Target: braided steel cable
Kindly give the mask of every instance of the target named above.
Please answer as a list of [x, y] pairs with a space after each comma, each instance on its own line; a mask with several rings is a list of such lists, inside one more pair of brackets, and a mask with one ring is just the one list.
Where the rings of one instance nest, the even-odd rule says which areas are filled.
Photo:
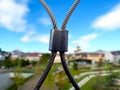
[[65, 30], [66, 28], [66, 26], [70, 17], [72, 14], [72, 13], [77, 6], [80, 1], [81, 0], [76, 0], [75, 2], [70, 9], [67, 14], [62, 25], [61, 30]]
[[51, 54], [49, 62], [46, 68], [46, 69], [42, 75], [42, 76], [38, 82], [35, 88], [33, 89], [35, 90], [39, 90], [39, 89], [44, 81], [50, 70], [52, 66], [57, 52], [51, 52]]
[[[46, 78], [53, 64], [55, 57], [57, 53], [57, 51], [53, 49], [53, 52], [52, 50], [50, 60], [44, 72], [36, 85], [37, 86], [33, 89], [35, 90], [39, 90], [39, 89]], [[67, 69], [67, 65], [65, 61], [64, 52], [60, 52], [60, 56], [62, 64], [66, 74], [67, 74], [68, 77], [70, 81], [75, 88], [76, 90], [80, 90], [79, 86], [77, 85], [70, 73], [68, 67]], [[76, 0], [76, 1], [71, 8], [66, 16], [66, 18], [65, 18], [61, 28], [61, 30], [65, 30], [67, 23], [72, 13], [78, 4], [80, 0]], [[52, 21], [52, 22], [54, 29], [54, 30], [58, 30], [57, 24], [53, 15], [51, 11], [47, 5], [44, 1], [45, 0], [40, 0], [40, 1], [43, 5], [48, 13]], [[64, 40], [65, 38], [66, 37], [61, 37], [60, 40]], [[50, 40], [50, 44], [51, 44], [51, 42], [54, 47], [54, 43], [56, 45], [54, 42], [53, 44]], [[56, 33], [56, 35], [58, 34], [62, 34], [60, 33]], [[65, 36], [67, 36], [66, 32], [65, 34], [64, 32]], [[56, 37], [52, 38], [54, 41], [55, 39], [54, 38]], [[63, 47], [61, 46], [62, 47], [57, 47], [59, 48]]]
[[77, 84], [74, 80], [71, 74], [70, 73], [68, 67], [67, 69], [67, 65], [65, 59], [64, 52], [60, 52], [60, 56], [62, 64], [66, 74], [68, 77], [70, 81], [76, 90], [80, 90], [79, 86]]
[[47, 11], [51, 19], [53, 26], [54, 29], [57, 30], [58, 30], [57, 24], [53, 15], [51, 11], [47, 5], [44, 1], [45, 0], [40, 0], [40, 1], [43, 5]]

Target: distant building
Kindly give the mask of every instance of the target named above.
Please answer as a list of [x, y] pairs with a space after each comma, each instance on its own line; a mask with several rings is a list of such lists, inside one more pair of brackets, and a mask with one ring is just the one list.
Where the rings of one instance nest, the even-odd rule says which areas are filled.
[[0, 59], [1, 61], [5, 60], [6, 57], [10, 55], [10, 53], [4, 51], [3, 52], [1, 48], [0, 50]]
[[78, 53], [82, 52], [82, 51], [79, 45], [78, 47], [77, 45], [76, 50], [73, 51], [76, 53]]
[[75, 59], [76, 59], [76, 55], [74, 54], [68, 54], [68, 61]]
[[0, 52], [0, 59], [1, 61], [5, 60], [5, 55], [4, 54]]
[[82, 59], [87, 59], [92, 60], [96, 62], [100, 62], [99, 61], [101, 58], [104, 63], [105, 61], [105, 55], [103, 53], [99, 53], [91, 52], [89, 53], [82, 53], [81, 56]]
[[111, 63], [115, 62], [114, 61], [113, 55], [111, 51], [110, 51], [99, 50], [95, 52], [99, 53], [103, 53], [105, 57], [106, 62]]
[[113, 56], [114, 60], [114, 64], [119, 64], [120, 58], [120, 51], [112, 51]]
[[11, 59], [13, 60], [19, 58], [21, 59], [22, 58], [24, 53], [22, 51], [18, 50], [15, 50], [11, 52]]
[[41, 59], [39, 58], [43, 55], [42, 54], [37, 52], [32, 52], [34, 53], [24, 53], [23, 58], [23, 59], [31, 61], [37, 61]]
[[76, 53], [72, 55], [69, 57], [69, 61], [75, 59], [73, 60], [78, 59], [84, 59], [87, 60], [85, 59], [91, 60], [95, 62], [99, 62], [100, 59], [104, 60], [102, 61], [105, 62], [105, 57], [103, 53], [91, 52], [82, 52], [80, 53]]

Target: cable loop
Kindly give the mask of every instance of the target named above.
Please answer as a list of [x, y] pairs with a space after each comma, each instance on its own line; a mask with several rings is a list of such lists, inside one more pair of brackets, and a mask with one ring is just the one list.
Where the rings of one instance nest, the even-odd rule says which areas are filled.
[[[57, 24], [53, 15], [51, 11], [47, 5], [44, 1], [45, 0], [40, 0], [40, 1], [43, 5], [47, 11], [52, 21], [53, 26], [54, 30], [57, 30], [53, 32], [55, 33], [52, 32], [50, 43], [50, 47], [51, 55], [50, 60], [43, 74], [42, 75], [42, 76], [38, 82], [35, 88], [33, 89], [35, 90], [39, 90], [39, 89], [46, 78], [52, 66], [58, 50], [60, 52], [60, 56], [62, 64], [66, 74], [68, 77], [70, 81], [75, 88], [76, 90], [80, 90], [79, 86], [77, 84], [74, 80], [71, 74], [70, 73], [68, 67], [67, 69], [67, 64], [66, 64], [64, 52], [67, 51], [67, 43], [68, 45], [67, 41], [68, 39], [67, 35], [68, 37], [68, 32], [64, 29], [66, 29], [66, 26], [70, 17], [72, 14], [72, 13], [80, 1], [81, 0], [76, 0], [75, 2], [70, 9], [66, 16], [62, 25], [61, 30], [65, 30], [63, 31], [59, 31], [61, 32], [56, 31], [58, 30]], [[57, 41], [56, 42], [56, 38], [58, 38], [57, 40], [59, 39], [59, 41]], [[65, 45], [62, 45], [63, 44]]]

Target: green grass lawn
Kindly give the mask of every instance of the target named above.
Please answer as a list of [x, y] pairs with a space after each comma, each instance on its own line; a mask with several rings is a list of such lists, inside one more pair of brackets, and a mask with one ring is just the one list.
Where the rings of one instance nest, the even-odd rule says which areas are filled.
[[[53, 84], [54, 85], [55, 84], [54, 79], [56, 75], [57, 77], [57, 74], [54, 75], [53, 71], [54, 72], [59, 69], [56, 68], [61, 67], [62, 69], [62, 65], [60, 64], [53, 64], [53, 66], [44, 83], [44, 86], [49, 86], [50, 84], [51, 88]], [[71, 71], [72, 76], [78, 75], [85, 72], [98, 71], [100, 70], [96, 69], [98, 70], [86, 69], [81, 69], [75, 70], [71, 67], [69, 67], [70, 73]], [[63, 80], [62, 81], [61, 79], [59, 84], [61, 88], [62, 86], [62, 90], [70, 90], [68, 89], [72, 87], [72, 85], [70, 81], [69, 81], [67, 77]], [[82, 86], [81, 90], [92, 90], [91, 85], [91, 83], [95, 81], [97, 77], [92, 78], [90, 81], [89, 81], [83, 86]], [[41, 70], [42, 69], [39, 65], [39, 69], [37, 66], [37, 70], [31, 70], [27, 69], [29, 70], [25, 69], [24, 72], [34, 72], [32, 71], [36, 72], [35, 71], [37, 72]], [[60, 79], [66, 76], [65, 72], [61, 73], [58, 74], [58, 79]], [[89, 75], [85, 75], [83, 76], [78, 79], [76, 79], [76, 81], [77, 83], [87, 76]], [[17, 89], [13, 89], [13, 88], [16, 88], [16, 85], [13, 85], [12, 88], [7, 89], [7, 90], [15, 90]], [[23, 80], [23, 83], [27, 81], [27, 78], [24, 82]], [[45, 70], [45, 65], [44, 68]], [[106, 70], [105, 68], [104, 70]], [[39, 72], [38, 74], [40, 74]], [[43, 70], [42, 71], [43, 73]]]
[[92, 90], [91, 86], [91, 82], [94, 82], [96, 79], [96, 77], [93, 77], [93, 78], [89, 80], [86, 84], [81, 87], [81, 90]]
[[[93, 84], [95, 86], [96, 85], [96, 87], [93, 88], [98, 88], [103, 86], [105, 86], [105, 87], [112, 87], [112, 86], [108, 85], [108, 86], [106, 86], [106, 85], [111, 78], [118, 77], [120, 76], [120, 72], [114, 73], [113, 74], [107, 76], [97, 76], [97, 77], [94, 77], [91, 79], [86, 84], [81, 87], [81, 90], [103, 90], [103, 89], [93, 89], [92, 87], [93, 87]], [[108, 89], [104, 89], [104, 90], [113, 90], [108, 88]], [[115, 88], [118, 87], [118, 86], [113, 86], [113, 87], [115, 87]], [[118, 90], [118, 89], [114, 89], [114, 90]], [[120, 87], [120, 86], [119, 86]]]

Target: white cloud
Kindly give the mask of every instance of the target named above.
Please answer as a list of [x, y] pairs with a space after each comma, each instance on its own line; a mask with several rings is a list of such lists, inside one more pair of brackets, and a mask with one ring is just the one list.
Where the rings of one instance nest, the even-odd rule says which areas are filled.
[[33, 41], [30, 37], [29, 35], [24, 35], [21, 39], [22, 42], [29, 42]]
[[44, 17], [43, 17], [39, 19], [40, 23], [44, 25], [45, 26], [50, 26], [52, 24], [50, 18]]
[[68, 51], [69, 53], [73, 53], [74, 51], [75, 49], [76, 51], [76, 48], [71, 46], [68, 46]]
[[27, 20], [26, 22], [25, 17], [27, 13], [28, 11], [29, 13], [29, 7], [28, 9], [27, 4], [24, 3], [26, 2], [22, 2], [20, 3], [19, 1], [19, 3], [15, 0], [0, 0], [0, 27], [3, 27], [9, 30], [18, 32], [23, 31], [25, 30], [27, 25]]
[[72, 43], [76, 44], [82, 48], [80, 49], [87, 49], [91, 47], [91, 41], [92, 41], [97, 38], [98, 34], [94, 33], [95, 34], [92, 34], [84, 36], [77, 40], [74, 40]]
[[36, 33], [37, 32], [30, 30], [27, 32], [28, 33], [24, 35], [21, 39], [22, 42], [29, 42], [33, 41], [33, 38], [30, 37]]
[[70, 33], [68, 36], [69, 40], [72, 36]]
[[31, 31], [29, 32], [21, 38], [21, 41], [24, 42], [34, 42], [35, 41], [43, 43], [49, 43], [49, 35], [45, 34], [43, 35], [39, 35], [35, 32], [33, 31]]
[[96, 18], [92, 24], [92, 27], [96, 29], [110, 30], [114, 30], [120, 28], [120, 4], [119, 4], [115, 6], [112, 10], [107, 13]]
[[43, 43], [49, 43], [49, 35], [41, 35], [34, 37], [35, 40]]

